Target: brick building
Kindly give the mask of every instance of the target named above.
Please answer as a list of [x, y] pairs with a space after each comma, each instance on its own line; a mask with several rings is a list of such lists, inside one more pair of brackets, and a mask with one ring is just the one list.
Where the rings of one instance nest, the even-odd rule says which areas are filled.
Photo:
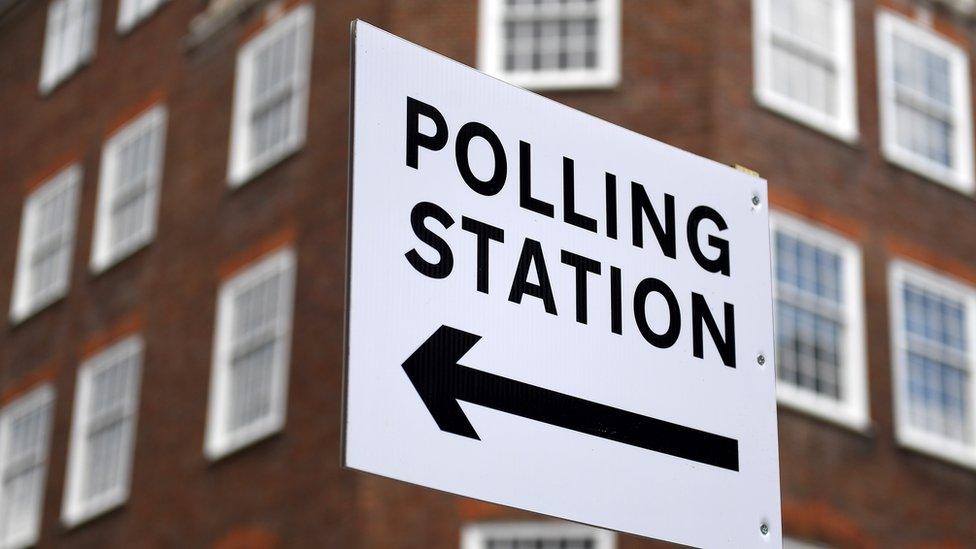
[[1, 0], [0, 9], [0, 255], [0, 309], [10, 312], [0, 331], [0, 546], [427, 547], [539, 547], [638, 548], [654, 544], [339, 469], [341, 358], [344, 291], [349, 21], [357, 18], [627, 128], [713, 159], [754, 168], [770, 181], [777, 325], [783, 529], [795, 547], [970, 547], [976, 545], [976, 216], [972, 136], [974, 3], [967, 0], [527, 0], [362, 0]]

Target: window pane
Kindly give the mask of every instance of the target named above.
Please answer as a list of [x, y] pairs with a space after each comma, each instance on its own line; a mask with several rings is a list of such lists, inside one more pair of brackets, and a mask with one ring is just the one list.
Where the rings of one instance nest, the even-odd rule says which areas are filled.
[[571, 70], [597, 69], [600, 51], [598, 34], [600, 11], [599, 0], [539, 0], [530, 2], [510, 1], [505, 3], [501, 24], [503, 46], [501, 51], [502, 65], [507, 72], [557, 72]]
[[933, 51], [894, 32], [892, 36], [893, 74], [895, 98], [895, 134], [898, 145], [933, 162], [946, 167], [952, 167], [956, 161], [953, 155], [955, 134], [953, 123], [953, 98], [951, 94], [951, 71], [949, 56]]
[[770, 56], [770, 85], [774, 91], [827, 115], [834, 116], [838, 114], [839, 95], [840, 91], [835, 58], [839, 48], [837, 32], [834, 28], [833, 12], [835, 8], [832, 0], [770, 0], [771, 15]]
[[299, 34], [300, 28], [293, 26], [262, 47], [254, 54], [252, 97], [253, 107], [251, 118], [251, 157], [258, 158], [273, 154], [288, 144], [293, 132], [292, 126], [293, 94], [297, 76], [296, 72]]
[[845, 329], [843, 274], [843, 260], [839, 254], [781, 231], [774, 233], [775, 257], [775, 274], [777, 287], [776, 314], [777, 356], [777, 374], [780, 381], [816, 394], [838, 400], [843, 398], [843, 385], [841, 373]]
[[0, 411], [0, 440], [5, 440], [5, 447], [0, 449], [0, 546], [7, 544], [30, 544], [36, 539], [39, 523], [44, 486], [47, 456], [47, 441], [50, 428], [51, 412], [51, 398], [49, 389], [45, 387], [34, 391], [16, 401]]
[[964, 303], [907, 282], [902, 289], [905, 330], [907, 335], [906, 348], [908, 370], [909, 420], [913, 426], [949, 439], [967, 443], [971, 441], [969, 422], [969, 402], [967, 391], [970, 381], [967, 363], [966, 312]]
[[42, 70], [42, 89], [52, 86], [70, 74], [93, 54], [97, 22], [98, 0], [54, 0], [49, 7], [49, 22], [47, 28], [44, 62], [45, 65]]
[[276, 341], [272, 339], [263, 345], [252, 350], [246, 354], [235, 358], [231, 366], [231, 409], [228, 415], [228, 429], [232, 432], [240, 428], [248, 426], [267, 417], [271, 411], [271, 400], [272, 376]]

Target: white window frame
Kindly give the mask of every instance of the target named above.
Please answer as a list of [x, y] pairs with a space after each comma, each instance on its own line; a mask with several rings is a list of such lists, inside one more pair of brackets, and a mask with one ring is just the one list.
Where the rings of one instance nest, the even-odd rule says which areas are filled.
[[836, 30], [836, 41], [833, 56], [833, 63], [836, 68], [838, 101], [836, 116], [831, 116], [776, 91], [772, 86], [772, 55], [771, 0], [753, 0], [753, 27], [754, 91], [756, 99], [760, 104], [795, 121], [811, 127], [845, 142], [855, 142], [859, 137], [857, 110], [857, 92], [855, 67], [853, 9], [850, 0], [833, 0], [833, 13], [832, 22]]
[[[54, 388], [49, 384], [45, 384], [34, 389], [6, 405], [0, 408], [0, 475], [5, 475], [7, 464], [2, 463], [8, 442], [10, 417], [32, 412], [38, 408], [46, 406], [50, 407], [45, 428], [46, 432], [42, 435], [43, 441], [43, 456], [39, 457], [42, 478], [37, 505], [34, 511], [34, 522], [30, 534], [21, 538], [5, 539], [6, 534], [0, 530], [0, 549], [19, 549], [29, 547], [37, 543], [40, 535], [40, 528], [42, 519], [50, 449], [50, 442], [54, 412]], [[0, 502], [3, 498], [3, 483], [0, 481]]]
[[[891, 309], [891, 349], [894, 367], [893, 378], [894, 407], [896, 428], [895, 432], [898, 443], [907, 448], [960, 465], [976, 469], [976, 288], [924, 266], [904, 260], [893, 260], [889, 266], [889, 302]], [[905, 354], [906, 345], [904, 304], [902, 298], [902, 288], [905, 281], [926, 288], [931, 288], [937, 293], [950, 296], [964, 304], [967, 317], [966, 321], [967, 353], [970, 386], [967, 391], [970, 434], [972, 442], [968, 445], [913, 426], [908, 419], [909, 388], [908, 367]]]
[[162, 7], [169, 0], [118, 0], [117, 28], [117, 32], [121, 34], [126, 33], [142, 21], [147, 19]]
[[[286, 247], [264, 256], [222, 284], [219, 292], [214, 340], [205, 446], [204, 451], [208, 459], [216, 460], [265, 438], [283, 429], [286, 417], [293, 307], [296, 272], [296, 259], [294, 249]], [[281, 340], [272, 366], [271, 411], [267, 417], [232, 435], [225, 430], [227, 415], [231, 403], [229, 371], [232, 363], [231, 353], [233, 348], [232, 333], [234, 322], [234, 299], [239, 291], [275, 271], [282, 273], [283, 277], [278, 330]]]
[[[891, 162], [929, 179], [968, 194], [974, 188], [969, 58], [963, 49], [932, 31], [888, 10], [880, 9], [876, 14], [881, 140], [883, 154]], [[894, 33], [925, 48], [946, 55], [950, 65], [953, 123], [955, 135], [952, 145], [953, 157], [957, 159], [956, 166], [948, 168], [899, 145], [896, 136], [895, 106], [892, 37]]]
[[598, 56], [596, 67], [570, 70], [524, 71], [506, 71], [504, 64], [504, 4], [505, 0], [479, 0], [478, 66], [483, 72], [518, 86], [536, 90], [563, 90], [613, 88], [619, 84], [621, 56], [620, 0], [597, 0], [599, 12], [598, 21]]
[[[88, 359], [80, 366], [77, 378], [65, 492], [62, 504], [62, 523], [67, 527], [73, 527], [120, 506], [129, 498], [131, 473], [137, 426], [144, 344], [140, 336], [132, 335], [118, 342]], [[123, 437], [120, 482], [114, 489], [91, 500], [83, 500], [82, 493], [85, 482], [85, 468], [90, 446], [89, 432], [92, 382], [96, 374], [107, 367], [117, 366], [120, 361], [137, 357], [133, 369], [130, 390], [122, 420], [128, 424]]]
[[[102, 151], [94, 236], [89, 268], [96, 273], [104, 271], [144, 247], [155, 238], [160, 188], [165, 157], [165, 147], [167, 119], [167, 108], [161, 104], [153, 107], [120, 129], [107, 140]], [[154, 148], [150, 153], [151, 164], [145, 194], [147, 202], [145, 222], [141, 233], [123, 246], [113, 249], [111, 241], [113, 219], [112, 212], [118, 189], [118, 155], [124, 144], [148, 131], [158, 132], [153, 143]]]
[[[43, 183], [29, 195], [25, 201], [21, 221], [18, 249], [18, 256], [11, 304], [10, 319], [13, 324], [19, 323], [65, 296], [70, 286], [77, 219], [77, 214], [82, 174], [82, 169], [77, 163], [63, 169]], [[63, 274], [63, 281], [44, 294], [31, 295], [31, 264], [36, 245], [36, 236], [38, 220], [38, 204], [51, 195], [62, 191], [72, 193], [69, 201], [66, 240], [67, 265]]]
[[828, 545], [806, 541], [802, 541], [796, 538], [784, 537], [783, 542], [783, 549], [831, 549]]
[[[41, 94], [47, 94], [93, 59], [96, 51], [98, 28], [98, 22], [100, 14], [100, 0], [52, 0], [48, 5], [43, 54], [38, 88]], [[52, 33], [56, 10], [66, 10], [68, 2], [85, 2], [90, 4], [90, 18], [78, 23], [79, 27], [78, 32], [87, 34], [78, 37], [79, 42], [73, 49], [79, 50], [71, 63], [66, 64], [58, 57], [63, 49], [63, 42], [65, 38], [62, 33]]]
[[464, 527], [461, 534], [461, 549], [486, 549], [488, 541], [497, 537], [510, 538], [526, 538], [530, 539], [560, 537], [591, 537], [594, 541], [594, 549], [616, 549], [616, 536], [614, 532], [570, 522], [544, 521], [521, 521], [519, 522], [489, 522], [469, 524]]
[[[308, 122], [307, 118], [314, 18], [313, 7], [308, 3], [303, 3], [291, 9], [241, 47], [237, 56], [235, 89], [228, 169], [228, 184], [232, 187], [240, 186], [303, 147], [305, 142]], [[291, 120], [294, 131], [286, 145], [274, 154], [258, 159], [250, 158], [252, 133], [251, 128], [254, 56], [264, 46], [286, 32], [299, 32], [299, 42], [296, 51], [296, 79], [292, 82], [293, 98]]]
[[[774, 241], [777, 232], [783, 232], [802, 241], [838, 254], [842, 259], [842, 277], [845, 319], [840, 370], [840, 380], [843, 394], [838, 400], [777, 380], [777, 401], [783, 405], [853, 430], [863, 432], [870, 427], [863, 287], [863, 276], [861, 252], [857, 244], [834, 232], [780, 211], [770, 211], [771, 252], [774, 269], [777, 264], [776, 249]], [[779, 297], [778, 281], [773, 271], [773, 295], [775, 304]]]

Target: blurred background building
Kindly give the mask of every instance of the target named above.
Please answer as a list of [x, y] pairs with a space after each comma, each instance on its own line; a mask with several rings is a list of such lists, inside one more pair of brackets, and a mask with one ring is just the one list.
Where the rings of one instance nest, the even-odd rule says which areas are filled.
[[713, 159], [753, 168], [770, 181], [777, 328], [783, 527], [792, 547], [976, 547], [976, 231], [971, 56], [976, 40], [973, 0], [0, 0], [0, 307], [10, 319], [0, 326], [0, 547], [355, 547], [499, 549], [542, 548], [634, 549], [659, 545], [340, 469], [339, 463], [346, 206], [350, 20], [361, 18], [424, 46], [627, 128]]

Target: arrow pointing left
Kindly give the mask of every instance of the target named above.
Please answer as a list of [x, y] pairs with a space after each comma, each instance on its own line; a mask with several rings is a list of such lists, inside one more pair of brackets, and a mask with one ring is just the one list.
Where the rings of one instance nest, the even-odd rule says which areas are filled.
[[482, 337], [447, 326], [441, 326], [411, 354], [403, 364], [404, 370], [433, 418], [442, 431], [479, 440], [479, 436], [459, 405], [459, 400], [597, 437], [733, 471], [739, 471], [738, 440], [579, 398], [460, 365], [459, 361]]

